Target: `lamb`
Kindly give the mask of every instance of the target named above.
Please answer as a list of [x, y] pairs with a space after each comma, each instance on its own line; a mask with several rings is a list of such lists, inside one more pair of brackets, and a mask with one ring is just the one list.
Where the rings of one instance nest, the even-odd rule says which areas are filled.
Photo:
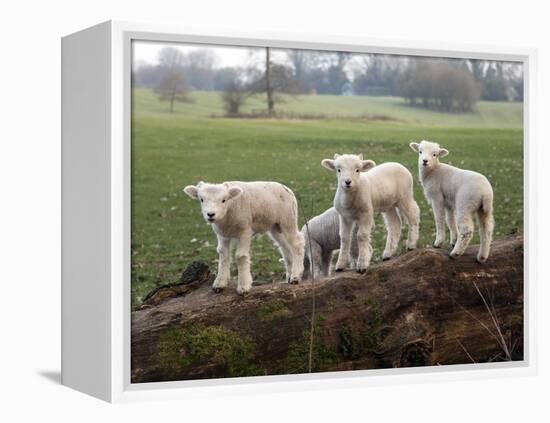
[[398, 163], [385, 163], [377, 166], [373, 160], [364, 160], [362, 155], [345, 154], [341, 155], [335, 154], [334, 160], [324, 159], [321, 164], [328, 169], [336, 172], [338, 185], [334, 200], [334, 205], [339, 215], [341, 245], [335, 271], [343, 271], [349, 263], [351, 240], [351, 233], [354, 225], [358, 226], [357, 240], [358, 244], [358, 255], [356, 268], [359, 273], [364, 273], [369, 265], [372, 253], [369, 247], [371, 232], [374, 225], [374, 213], [382, 212], [388, 233], [382, 259], [389, 259], [396, 253], [401, 233], [401, 222], [400, 213], [406, 218], [408, 225], [408, 237], [406, 245], [409, 250], [416, 248], [419, 230], [420, 211], [413, 195], [413, 179], [411, 174], [405, 167]]
[[[315, 277], [322, 276], [329, 276], [333, 251], [340, 248], [339, 223], [339, 215], [335, 208], [331, 207], [321, 214], [310, 219], [307, 226], [303, 226], [301, 231], [305, 239], [304, 270], [304, 274], [303, 279], [308, 279], [311, 275], [312, 270]], [[351, 254], [353, 263], [356, 262], [358, 249], [357, 244], [357, 228], [355, 228], [352, 235]]]
[[445, 240], [445, 220], [450, 232], [450, 238], [453, 248], [449, 256], [455, 258], [463, 254], [473, 236], [474, 227], [473, 216], [477, 216], [479, 226], [480, 246], [477, 256], [477, 261], [483, 263], [488, 259], [494, 226], [493, 211], [493, 192], [491, 184], [486, 177], [479, 173], [454, 167], [440, 162], [439, 159], [448, 155], [449, 151], [435, 143], [427, 141], [418, 143], [410, 143], [410, 148], [418, 154], [419, 175], [426, 199], [432, 206], [436, 227], [436, 239], [433, 246], [437, 248], [442, 246]]
[[183, 191], [192, 198], [200, 201], [202, 215], [216, 233], [218, 241], [217, 251], [219, 255], [218, 273], [212, 287], [215, 292], [219, 292], [226, 287], [230, 276], [230, 243], [232, 239], [238, 240], [237, 259], [238, 276], [237, 293], [243, 295], [250, 291], [252, 284], [252, 278], [250, 270], [250, 244], [254, 234], [267, 233], [279, 247], [285, 262], [288, 283], [298, 283], [301, 279], [303, 272], [304, 239], [297, 226], [297, 201], [292, 191], [282, 184], [275, 182], [233, 182], [215, 184], [200, 182], [195, 186], [186, 186]]

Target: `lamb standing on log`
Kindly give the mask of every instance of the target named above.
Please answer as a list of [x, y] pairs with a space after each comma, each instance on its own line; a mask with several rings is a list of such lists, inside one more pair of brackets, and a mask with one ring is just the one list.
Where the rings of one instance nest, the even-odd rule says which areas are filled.
[[336, 154], [334, 160], [324, 159], [321, 164], [328, 169], [336, 172], [338, 185], [334, 200], [334, 205], [340, 216], [340, 230], [341, 246], [335, 271], [341, 271], [345, 269], [349, 262], [351, 242], [351, 234], [354, 224], [358, 224], [358, 257], [356, 266], [357, 272], [364, 273], [369, 265], [372, 253], [369, 248], [371, 231], [374, 225], [374, 212], [381, 212], [384, 218], [388, 234], [385, 248], [383, 254], [383, 259], [389, 259], [395, 254], [399, 242], [401, 230], [401, 220], [399, 211], [405, 216], [408, 224], [408, 237], [406, 245], [408, 249], [416, 248], [419, 230], [420, 211], [413, 195], [413, 179], [411, 174], [405, 167], [398, 163], [386, 163], [378, 166], [371, 160], [363, 160], [362, 155]]
[[454, 247], [450, 253], [450, 257], [454, 258], [462, 255], [473, 237], [474, 225], [473, 220], [474, 214], [478, 218], [480, 238], [480, 246], [476, 261], [481, 263], [486, 261], [489, 256], [494, 225], [493, 212], [493, 191], [490, 183], [485, 176], [479, 173], [454, 167], [440, 162], [439, 159], [449, 154], [448, 150], [441, 148], [439, 144], [427, 141], [422, 141], [418, 143], [410, 143], [411, 149], [419, 154], [419, 175], [426, 199], [432, 206], [436, 227], [436, 239], [433, 247], [440, 248], [445, 240], [445, 219], [449, 228], [451, 243]]
[[227, 182], [220, 184], [212, 184], [201, 182], [196, 186], [186, 186], [183, 191], [192, 198], [200, 200], [203, 218], [211, 225], [218, 238], [218, 250], [219, 258], [218, 273], [212, 287], [217, 293], [227, 286], [230, 275], [230, 239], [238, 239], [237, 259], [238, 275], [237, 292], [244, 295], [251, 290], [252, 278], [250, 270], [250, 246], [253, 235], [267, 232], [279, 247], [284, 258], [288, 283], [298, 283], [301, 279], [303, 272], [304, 239], [297, 226], [297, 201], [292, 191], [284, 185], [274, 182]]
[[[303, 226], [301, 231], [305, 239], [304, 270], [304, 279], [310, 278], [312, 270], [315, 277], [324, 276], [329, 276], [333, 251], [340, 249], [339, 220], [339, 215], [335, 208], [331, 207], [321, 214], [310, 219], [307, 226]], [[357, 227], [353, 229], [351, 249], [352, 265], [356, 263], [358, 251], [357, 242]]]

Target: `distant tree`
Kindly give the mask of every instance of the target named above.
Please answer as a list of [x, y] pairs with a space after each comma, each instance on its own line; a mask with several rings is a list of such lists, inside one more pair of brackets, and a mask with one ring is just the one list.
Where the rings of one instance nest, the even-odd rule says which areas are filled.
[[479, 87], [468, 68], [462, 64], [443, 60], [423, 59], [410, 60], [408, 67], [401, 76], [399, 87], [400, 95], [407, 99], [413, 106], [419, 99], [423, 107], [439, 109], [445, 111], [458, 111], [463, 112], [470, 111], [479, 98], [480, 91]]
[[287, 57], [293, 68], [294, 72], [293, 76], [295, 80], [299, 82], [300, 86], [300, 92], [306, 90], [305, 82], [304, 80], [307, 74], [308, 69], [307, 52], [303, 50], [294, 49], [287, 51]]
[[252, 69], [249, 74], [249, 81], [248, 88], [251, 94], [255, 94], [266, 93], [267, 111], [270, 116], [275, 115], [275, 107], [276, 103], [282, 103], [284, 100], [281, 94], [292, 94], [294, 95], [299, 93], [299, 85], [293, 76], [293, 69], [288, 66], [280, 64], [274, 64], [271, 59], [271, 52], [268, 46], [265, 51], [266, 52], [265, 61], [265, 69], [262, 73]]
[[524, 83], [523, 70], [520, 64], [514, 68], [510, 68], [508, 71], [507, 79], [509, 82], [510, 87], [513, 91], [513, 95], [511, 99], [514, 101], [524, 101]]
[[133, 70], [132, 75], [132, 85], [135, 87], [142, 87], [151, 88], [155, 87], [159, 84], [160, 80], [160, 73], [158, 67], [149, 63], [143, 62], [137, 65]]
[[483, 60], [479, 59], [470, 59], [469, 61], [470, 63], [472, 75], [477, 82], [481, 84], [483, 80], [484, 76], [484, 70], [485, 64]]
[[215, 67], [218, 61], [218, 58], [212, 49], [203, 48], [203, 49], [193, 50], [187, 54], [185, 69], [184, 69], [187, 80], [193, 89], [209, 91], [214, 89], [214, 81], [216, 72]]
[[483, 82], [482, 99], [489, 101], [504, 101], [508, 99], [507, 90], [507, 84], [504, 78], [502, 66], [499, 62], [494, 62], [489, 64]]
[[274, 114], [274, 103], [273, 92], [274, 90], [272, 80], [272, 65], [270, 57], [270, 48], [266, 46], [266, 53], [265, 76], [265, 86], [267, 98], [268, 112], [270, 116]]
[[224, 91], [228, 84], [232, 83], [236, 79], [239, 77], [239, 72], [237, 68], [231, 67], [223, 67], [215, 71], [214, 78], [213, 83], [214, 81], [214, 91]]
[[288, 60], [293, 70], [293, 77], [296, 82], [296, 90], [300, 93], [309, 93], [313, 91], [318, 91], [315, 81], [315, 76], [322, 72], [322, 57], [320, 53], [315, 51], [293, 49], [286, 52]]
[[345, 71], [345, 67], [347, 63], [351, 57], [351, 54], [346, 52], [336, 52], [334, 63], [330, 65], [328, 69], [328, 80], [330, 87], [330, 94], [337, 95], [341, 95], [345, 86], [349, 81], [348, 77]]
[[240, 111], [241, 106], [245, 103], [250, 93], [247, 86], [242, 81], [236, 71], [236, 73], [233, 79], [227, 82], [221, 95], [222, 103], [227, 115], [237, 115]]
[[389, 96], [396, 95], [399, 83], [400, 73], [400, 64], [397, 58], [378, 54], [368, 54], [370, 55], [361, 56], [354, 70], [354, 77], [353, 84], [355, 93], [361, 95], [384, 95]]
[[184, 74], [185, 57], [181, 51], [172, 47], [165, 47], [159, 53], [159, 66], [161, 77], [159, 83], [155, 89], [160, 101], [168, 101], [170, 105], [170, 113], [174, 113], [174, 101], [184, 102], [188, 102], [192, 101], [189, 95], [191, 89], [186, 80]]

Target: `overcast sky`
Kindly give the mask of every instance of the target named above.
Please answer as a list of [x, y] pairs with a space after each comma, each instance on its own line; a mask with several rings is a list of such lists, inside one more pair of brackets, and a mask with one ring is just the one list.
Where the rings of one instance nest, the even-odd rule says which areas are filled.
[[243, 66], [247, 64], [252, 60], [251, 55], [252, 51], [259, 51], [264, 49], [257, 48], [218, 46], [207, 44], [203, 45], [174, 43], [160, 43], [144, 41], [136, 41], [133, 43], [134, 51], [134, 63], [137, 64], [142, 61], [154, 64], [158, 64], [158, 54], [161, 49], [168, 46], [177, 48], [183, 52], [187, 53], [194, 50], [207, 49], [213, 51], [218, 60], [215, 67], [238, 66]]

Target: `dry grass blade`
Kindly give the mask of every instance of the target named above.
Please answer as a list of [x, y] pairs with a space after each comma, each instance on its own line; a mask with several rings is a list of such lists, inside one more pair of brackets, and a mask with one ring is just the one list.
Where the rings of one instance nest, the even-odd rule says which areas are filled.
[[506, 359], [511, 362], [511, 355], [502, 332], [499, 324], [496, 317], [496, 311], [490, 307], [485, 298], [481, 292], [475, 281], [472, 281], [474, 286], [476, 289], [479, 295], [482, 299], [487, 310], [498, 333], [497, 339], [503, 350], [505, 354]]
[[457, 337], [455, 340], [459, 345], [472, 362], [472, 363], [476, 363], [476, 362], [464, 346]]

